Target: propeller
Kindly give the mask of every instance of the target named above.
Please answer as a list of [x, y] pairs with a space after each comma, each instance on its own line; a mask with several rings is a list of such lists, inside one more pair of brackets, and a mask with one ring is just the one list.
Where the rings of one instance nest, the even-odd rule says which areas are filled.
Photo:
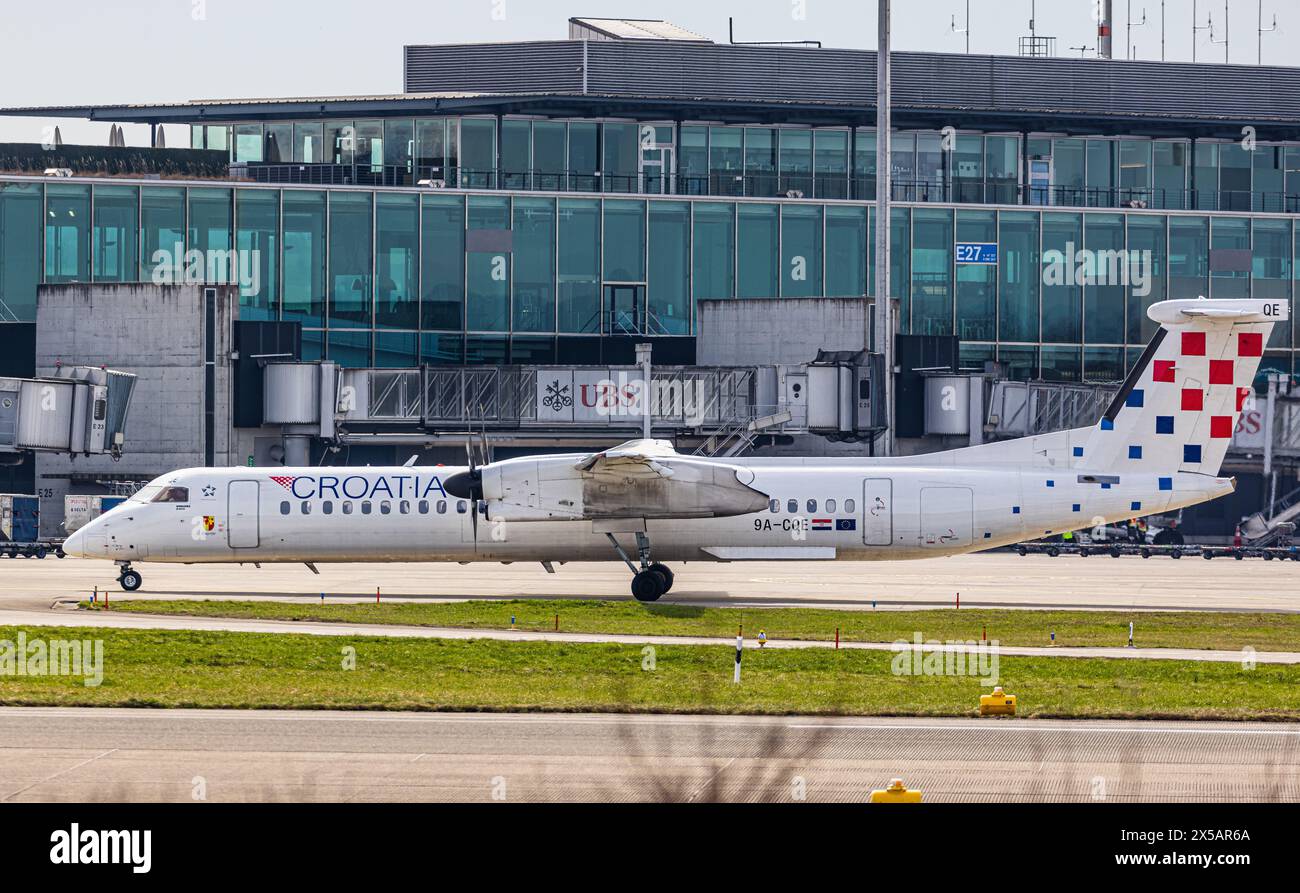
[[[450, 476], [444, 483], [444, 489], [450, 495], [457, 498], [468, 500], [470, 504], [472, 535], [476, 548], [480, 502], [483, 498], [482, 472], [475, 460], [473, 441], [473, 433], [472, 428], [465, 441], [469, 470]], [[487, 460], [488, 450], [485, 427], [480, 432], [484, 461]]]

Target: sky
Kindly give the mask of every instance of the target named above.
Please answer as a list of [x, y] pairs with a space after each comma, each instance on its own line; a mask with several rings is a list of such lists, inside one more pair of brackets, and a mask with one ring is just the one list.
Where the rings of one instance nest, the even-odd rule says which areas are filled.
[[[44, 3], [0, 0], [0, 107], [162, 102], [201, 99], [396, 93], [402, 90], [402, 45], [564, 39], [570, 15], [666, 19], [721, 43], [728, 39], [728, 16], [735, 17], [736, 40], [821, 40], [826, 46], [875, 48], [877, 7], [873, 0], [441, 0], [56, 0]], [[902, 50], [964, 52], [966, 35], [953, 32], [952, 20], [960, 29], [970, 8], [972, 53], [1016, 54], [1019, 36], [1028, 35], [1033, 0], [893, 0], [893, 47]], [[1058, 56], [1096, 51], [1095, 0], [1037, 0], [1037, 34], [1056, 37]], [[1130, 30], [1135, 59], [1161, 58], [1161, 0], [1115, 0], [1115, 57], [1126, 56]], [[58, 123], [64, 143], [107, 144], [109, 125], [76, 119], [0, 118], [0, 142], [40, 142], [47, 126]], [[1300, 35], [1300, 5], [1291, 0], [1263, 0], [1263, 24], [1267, 29], [1276, 13], [1278, 29], [1262, 37], [1263, 64], [1295, 65], [1292, 35]], [[1259, 0], [1228, 0], [1229, 60], [1251, 65], [1257, 60]], [[1165, 58], [1191, 61], [1193, 0], [1165, 0]], [[1198, 0], [1197, 23], [1214, 22], [1214, 39], [1222, 41], [1225, 0]], [[1197, 61], [1222, 63], [1225, 46], [1211, 43], [1209, 29], [1196, 32]], [[148, 127], [126, 125], [128, 145], [147, 145]], [[168, 127], [169, 146], [188, 145], [188, 127]], [[1125, 22], [1140, 22], [1145, 11], [1146, 24], [1126, 29]]]

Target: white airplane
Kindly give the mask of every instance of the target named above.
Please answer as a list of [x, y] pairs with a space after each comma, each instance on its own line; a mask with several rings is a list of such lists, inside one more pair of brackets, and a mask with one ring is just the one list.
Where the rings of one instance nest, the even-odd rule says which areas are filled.
[[665, 440], [635, 440], [601, 452], [513, 458], [476, 467], [308, 468], [192, 468], [161, 476], [125, 503], [75, 532], [62, 546], [68, 554], [116, 561], [123, 589], [135, 591], [143, 581], [133, 562], [222, 563], [316, 562], [540, 562], [552, 573], [554, 562], [622, 559], [632, 572], [632, 592], [639, 601], [655, 601], [674, 585], [666, 561], [873, 560], [916, 559], [965, 553], [1193, 505], [1232, 492], [1235, 481], [1217, 476], [1273, 325], [1289, 318], [1286, 301], [1196, 299], [1155, 303], [1148, 315], [1161, 326], [1097, 425], [933, 454], [883, 458], [738, 458], [722, 460], [681, 455]]

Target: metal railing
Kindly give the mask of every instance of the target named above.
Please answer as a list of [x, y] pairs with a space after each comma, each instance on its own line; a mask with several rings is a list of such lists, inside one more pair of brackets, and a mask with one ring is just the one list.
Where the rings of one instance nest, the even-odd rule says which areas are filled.
[[1119, 385], [1099, 384], [1086, 385], [1050, 382], [999, 381], [994, 384], [988, 415], [995, 436], [1016, 437], [1035, 435], [1094, 424], [1111, 401]]

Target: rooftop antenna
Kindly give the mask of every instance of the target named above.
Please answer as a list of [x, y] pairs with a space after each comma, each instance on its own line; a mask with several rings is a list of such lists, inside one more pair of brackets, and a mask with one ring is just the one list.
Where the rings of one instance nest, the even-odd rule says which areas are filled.
[[1094, 48], [1084, 45], [1080, 46], [1071, 46], [1067, 48], [1071, 50], [1076, 50], [1080, 52], [1080, 58], [1084, 58], [1089, 51]]
[[1225, 64], [1229, 62], [1229, 44], [1230, 40], [1228, 8], [1228, 0], [1225, 1], [1223, 32], [1223, 40], [1215, 40], [1212, 19], [1212, 14], [1207, 13], [1207, 21], [1210, 32], [1209, 36], [1211, 44], [1219, 45], [1223, 45], [1225, 49]]
[[1099, 58], [1113, 59], [1112, 36], [1113, 11], [1112, 0], [1095, 0], [1094, 16], [1097, 22], [1097, 54]]
[[951, 29], [953, 33], [965, 35], [965, 53], [970, 54], [970, 1], [966, 0], [965, 11], [964, 27], [960, 29], [957, 28], [955, 20], [955, 14], [952, 15], [952, 20]]
[[1258, 53], [1257, 64], [1262, 65], [1262, 38], [1263, 34], [1278, 31], [1278, 25], [1276, 13], [1273, 14], [1272, 22], [1271, 26], [1267, 28], [1263, 27], [1263, 17], [1262, 0], [1259, 0], [1258, 9]]
[[1140, 21], [1136, 22], [1132, 21], [1131, 12], [1132, 0], [1128, 0], [1126, 12], [1126, 28], [1127, 58], [1131, 60], [1134, 58], [1134, 53], [1132, 41], [1132, 28], [1144, 26], [1147, 22], [1147, 14], [1145, 8], [1142, 9], [1142, 17]]
[[1166, 26], [1166, 0], [1161, 0], [1161, 62], [1165, 61], [1166, 57], [1165, 24]]
[[[1019, 38], [1019, 51], [1021, 56], [1046, 57], [1055, 55], [1055, 37], [1039, 37], [1036, 33], [1036, 0], [1031, 0], [1031, 17], [1029, 21], [1030, 35]], [[1110, 0], [1103, 0], [1104, 3]]]
[[1192, 51], [1192, 61], [1196, 63], [1197, 55], [1197, 32], [1204, 30], [1208, 30], [1212, 28], [1212, 24], [1210, 16], [1207, 12], [1207, 23], [1204, 27], [1196, 25], [1197, 15], [1197, 0], [1193, 0], [1193, 7], [1192, 28], [1193, 32]]

